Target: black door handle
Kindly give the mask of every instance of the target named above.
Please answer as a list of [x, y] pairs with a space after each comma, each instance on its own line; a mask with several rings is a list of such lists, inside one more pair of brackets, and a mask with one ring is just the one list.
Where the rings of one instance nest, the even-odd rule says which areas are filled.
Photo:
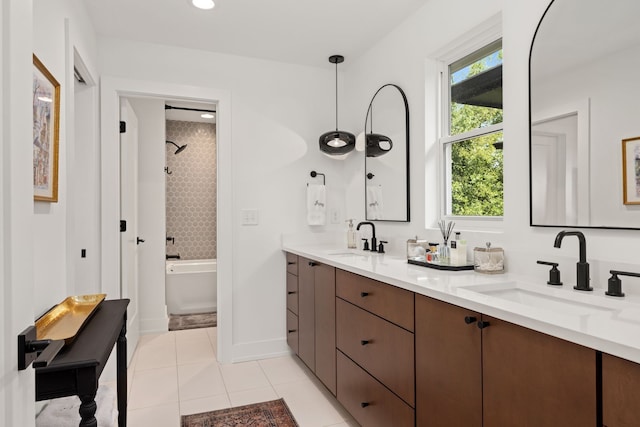
[[145, 241], [145, 240], [138, 237], [136, 239], [136, 244], [139, 245], [140, 243], [144, 243]]
[[310, 261], [309, 263], [308, 261], [308, 265], [312, 267], [317, 266], [318, 264], [314, 262]]
[[465, 316], [464, 320], [466, 324], [470, 324], [476, 322], [477, 318], [473, 316]]
[[368, 296], [370, 294], [367, 292], [361, 292], [360, 294], [361, 298], [362, 296], [363, 298]]
[[478, 321], [477, 324], [478, 328], [483, 329], [489, 326], [490, 326], [490, 322], [486, 321]]

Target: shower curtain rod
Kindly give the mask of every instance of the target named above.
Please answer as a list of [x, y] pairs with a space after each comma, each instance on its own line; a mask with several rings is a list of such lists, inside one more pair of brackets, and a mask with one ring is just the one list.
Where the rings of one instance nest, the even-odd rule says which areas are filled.
[[172, 109], [181, 110], [192, 111], [205, 112], [216, 113], [216, 110], [210, 110], [200, 109], [181, 107], [175, 107], [168, 105], [165, 104], [165, 110]]

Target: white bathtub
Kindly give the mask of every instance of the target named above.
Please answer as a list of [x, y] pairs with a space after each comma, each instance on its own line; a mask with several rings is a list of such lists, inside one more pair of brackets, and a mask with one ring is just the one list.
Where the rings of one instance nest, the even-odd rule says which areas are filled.
[[214, 258], [204, 260], [166, 260], [166, 301], [169, 314], [186, 314], [212, 312], [217, 311], [217, 262]]

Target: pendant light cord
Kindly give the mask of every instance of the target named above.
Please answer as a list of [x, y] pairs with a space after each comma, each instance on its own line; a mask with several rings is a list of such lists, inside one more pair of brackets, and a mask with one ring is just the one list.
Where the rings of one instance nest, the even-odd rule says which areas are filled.
[[338, 62], [336, 60], [335, 67], [335, 71], [336, 99], [336, 130], [337, 132], [339, 128], [338, 125], [338, 75], [337, 70], [338, 66]]

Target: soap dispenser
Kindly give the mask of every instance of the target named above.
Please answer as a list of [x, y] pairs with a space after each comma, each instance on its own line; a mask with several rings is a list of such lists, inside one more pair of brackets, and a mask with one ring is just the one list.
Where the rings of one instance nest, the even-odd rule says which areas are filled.
[[355, 249], [357, 248], [356, 237], [356, 232], [353, 227], [353, 219], [350, 219], [346, 221], [349, 225], [347, 226], [349, 227], [347, 233], [347, 247], [350, 249]]

